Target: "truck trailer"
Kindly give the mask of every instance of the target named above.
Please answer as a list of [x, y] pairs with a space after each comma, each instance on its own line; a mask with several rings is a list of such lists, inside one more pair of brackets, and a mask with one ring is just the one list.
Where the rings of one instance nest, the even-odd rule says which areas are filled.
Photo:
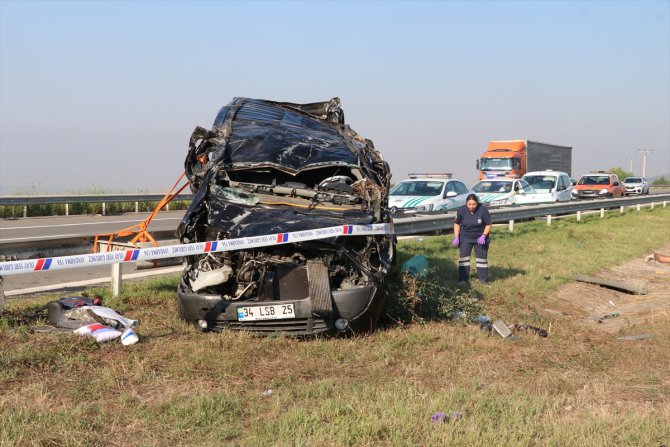
[[527, 140], [506, 140], [502, 141], [489, 141], [487, 149], [477, 161], [476, 166], [479, 171], [479, 179], [502, 177], [510, 177], [521, 178], [526, 172], [551, 170], [564, 172], [571, 176], [571, 157], [572, 147], [562, 146]]

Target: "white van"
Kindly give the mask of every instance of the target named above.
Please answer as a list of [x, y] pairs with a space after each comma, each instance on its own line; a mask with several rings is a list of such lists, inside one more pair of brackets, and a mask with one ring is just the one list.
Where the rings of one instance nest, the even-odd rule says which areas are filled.
[[547, 203], [569, 201], [572, 199], [572, 191], [573, 187], [569, 175], [564, 172], [549, 170], [541, 171], [528, 172], [522, 178], [534, 189], [535, 193], [541, 196], [540, 203]]
[[393, 187], [389, 193], [389, 208], [393, 214], [398, 211], [426, 212], [431, 211], [447, 211], [456, 209], [464, 205], [467, 197], [472, 192], [462, 181], [451, 178], [451, 174], [410, 174], [409, 178], [401, 181]]

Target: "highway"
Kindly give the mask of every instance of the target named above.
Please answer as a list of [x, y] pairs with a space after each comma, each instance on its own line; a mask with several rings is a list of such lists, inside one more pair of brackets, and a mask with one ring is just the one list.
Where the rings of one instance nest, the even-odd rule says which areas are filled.
[[[97, 216], [62, 216], [4, 220], [0, 220], [0, 255], [14, 255], [20, 259], [59, 256], [92, 252], [91, 240], [96, 233], [115, 232], [143, 221], [149, 213]], [[4, 289], [8, 297], [34, 293], [35, 287], [62, 286], [70, 284], [69, 288], [80, 288], [95, 283], [108, 283], [111, 269], [108, 265], [68, 270], [62, 270], [38, 272], [25, 275], [11, 275], [5, 277]], [[515, 207], [493, 210], [491, 215], [496, 215], [497, 220], [505, 223], [509, 219], [520, 218], [519, 213], [525, 213], [521, 218], [529, 218], [561, 212], [556, 210], [552, 213], [549, 209], [559, 208], [569, 213], [579, 210], [594, 209], [609, 201], [574, 201], [557, 205], [544, 205], [532, 207]], [[453, 215], [437, 214], [396, 220], [396, 229], [399, 234], [417, 234], [435, 231], [435, 228], [448, 228], [448, 220], [453, 221]], [[170, 239], [175, 237], [174, 233], [185, 211], [161, 212], [154, 220], [148, 229], [154, 234], [161, 234], [161, 239]], [[124, 279], [131, 279], [126, 276], [175, 273], [181, 267], [174, 267], [134, 273], [135, 264], [124, 264]], [[653, 198], [648, 196], [635, 198], [611, 199], [612, 207], [629, 206], [648, 201]], [[668, 194], [660, 195], [657, 200], [668, 200]], [[411, 222], [403, 222], [402, 230], [399, 223], [405, 219]], [[61, 291], [65, 287], [58, 287]]]
[[[76, 238], [92, 238], [95, 234], [115, 232], [143, 221], [151, 213], [141, 213], [137, 214], [69, 216], [35, 217], [22, 219], [0, 219], [0, 252], [4, 245], [34, 241], [57, 240]], [[153, 220], [149, 227], [149, 231], [159, 233], [175, 231], [185, 211], [165, 211], [158, 214]]]

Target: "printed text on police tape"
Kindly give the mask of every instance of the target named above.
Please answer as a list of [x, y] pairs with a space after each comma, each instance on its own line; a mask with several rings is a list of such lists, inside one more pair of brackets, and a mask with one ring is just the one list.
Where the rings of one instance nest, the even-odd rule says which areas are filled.
[[251, 237], [157, 247], [100, 253], [16, 261], [0, 262], [0, 276], [31, 273], [38, 271], [72, 269], [90, 266], [178, 257], [213, 252], [220, 252], [263, 247], [343, 236], [377, 235], [392, 234], [393, 226], [389, 223], [364, 225], [347, 225], [284, 233], [273, 234]]

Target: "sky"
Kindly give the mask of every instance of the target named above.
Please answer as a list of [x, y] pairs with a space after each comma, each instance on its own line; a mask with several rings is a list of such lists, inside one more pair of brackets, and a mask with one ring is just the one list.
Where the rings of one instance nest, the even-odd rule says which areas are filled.
[[364, 137], [372, 139], [390, 165], [395, 183], [411, 172], [450, 172], [470, 185], [476, 181], [475, 162], [490, 140], [527, 139], [573, 147], [573, 178], [592, 170], [620, 167], [642, 175], [641, 149], [651, 149], [646, 168], [647, 177], [670, 174], [670, 1], [554, 1], [424, 2], [380, 1], [300, 2], [60, 1], [0, 0], [0, 193], [159, 192], [167, 190], [181, 174], [191, 132], [197, 126], [210, 128], [219, 108], [238, 96], [301, 103], [341, 99], [347, 123]]

